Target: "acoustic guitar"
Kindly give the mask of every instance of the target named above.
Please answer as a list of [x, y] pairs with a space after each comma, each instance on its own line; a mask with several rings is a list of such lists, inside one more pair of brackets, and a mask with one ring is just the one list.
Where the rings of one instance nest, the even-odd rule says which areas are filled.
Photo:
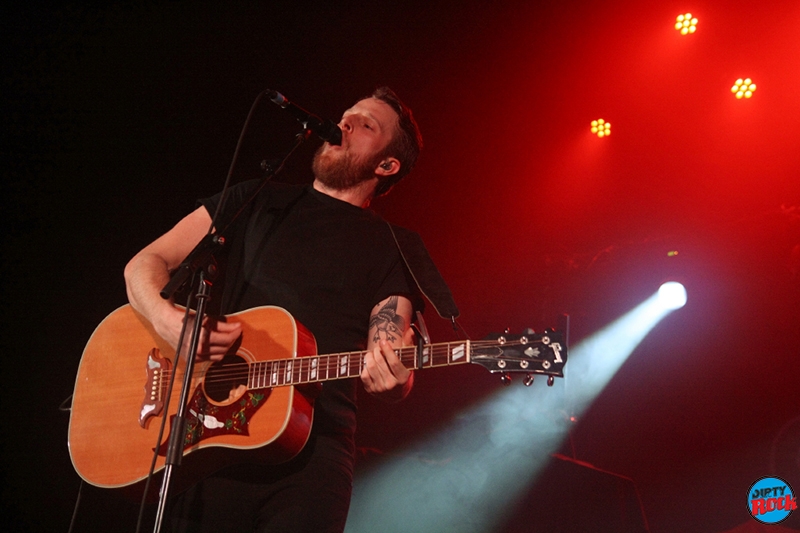
[[[195, 364], [185, 430], [182, 476], [188, 484], [230, 464], [239, 462], [280, 463], [299, 453], [309, 437], [313, 418], [313, 395], [303, 391], [327, 381], [360, 376], [366, 351], [318, 355], [313, 335], [281, 307], [263, 306], [227, 316], [228, 321], [242, 322], [242, 338], [221, 361]], [[174, 364], [175, 351], [156, 334], [151, 324], [128, 304], [106, 316], [92, 335], [82, 355], [73, 396], [68, 440], [71, 459], [78, 474], [89, 483], [103, 488], [120, 488], [136, 484], [147, 478], [155, 455], [155, 473], [163, 469], [170, 423], [158, 443], [162, 417], [175, 414], [181, 385], [176, 385], [168, 402], [166, 397], [171, 374], [177, 368], [176, 382], [181, 382], [184, 364]], [[567, 358], [566, 331], [547, 330], [544, 334], [507, 335], [498, 333], [483, 341], [464, 340], [426, 345], [404, 347], [395, 351], [407, 368], [420, 369], [470, 363], [478, 364], [508, 379], [511, 373], [525, 373], [527, 385], [535, 374], [546, 374], [550, 385], [554, 377], [562, 377]]]

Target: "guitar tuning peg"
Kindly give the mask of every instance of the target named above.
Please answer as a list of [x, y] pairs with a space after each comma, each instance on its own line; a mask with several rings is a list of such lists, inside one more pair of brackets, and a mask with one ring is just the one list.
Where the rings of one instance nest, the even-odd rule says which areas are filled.
[[502, 374], [501, 379], [502, 383], [507, 386], [511, 384], [512, 379], [511, 374], [507, 372]]
[[554, 376], [550, 375], [552, 376], [548, 376], [547, 384], [550, 388], [551, 387], [554, 385], [554, 380], [555, 382]]
[[531, 328], [525, 328], [524, 332], [523, 333], [527, 335], [531, 335], [535, 334], [535, 330]]
[[534, 375], [530, 373], [527, 373], [523, 381], [523, 384], [527, 387], [531, 386], [533, 384], [534, 380]]

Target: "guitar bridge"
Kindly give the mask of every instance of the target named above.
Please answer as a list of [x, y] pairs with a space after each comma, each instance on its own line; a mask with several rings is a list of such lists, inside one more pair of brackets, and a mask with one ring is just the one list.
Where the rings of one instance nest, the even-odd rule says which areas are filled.
[[145, 395], [141, 405], [139, 417], [139, 423], [142, 428], [146, 428], [147, 421], [152, 417], [162, 414], [164, 403], [164, 398], [168, 384], [167, 380], [171, 366], [171, 361], [160, 356], [160, 351], [156, 348], [152, 348], [148, 355], [146, 365], [146, 380], [144, 388]]

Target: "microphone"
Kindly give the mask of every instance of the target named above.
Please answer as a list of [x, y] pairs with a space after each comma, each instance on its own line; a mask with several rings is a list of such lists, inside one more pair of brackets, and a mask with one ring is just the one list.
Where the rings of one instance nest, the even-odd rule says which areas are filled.
[[285, 96], [278, 92], [267, 88], [265, 92], [271, 101], [287, 111], [302, 123], [303, 127], [311, 131], [323, 140], [332, 145], [341, 145], [342, 137], [342, 133], [339, 127], [332, 121], [328, 119], [323, 120], [318, 116], [289, 101]]

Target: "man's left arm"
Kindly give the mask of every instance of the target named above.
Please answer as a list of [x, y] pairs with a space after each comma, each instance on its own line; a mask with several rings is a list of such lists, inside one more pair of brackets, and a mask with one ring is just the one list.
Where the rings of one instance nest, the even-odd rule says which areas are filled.
[[394, 295], [384, 300], [375, 306], [371, 313], [369, 325], [368, 350], [361, 376], [364, 387], [370, 393], [386, 401], [397, 402], [406, 397], [413, 386], [413, 372], [405, 368], [394, 350], [413, 344], [413, 331], [411, 327], [412, 304], [408, 298]]

